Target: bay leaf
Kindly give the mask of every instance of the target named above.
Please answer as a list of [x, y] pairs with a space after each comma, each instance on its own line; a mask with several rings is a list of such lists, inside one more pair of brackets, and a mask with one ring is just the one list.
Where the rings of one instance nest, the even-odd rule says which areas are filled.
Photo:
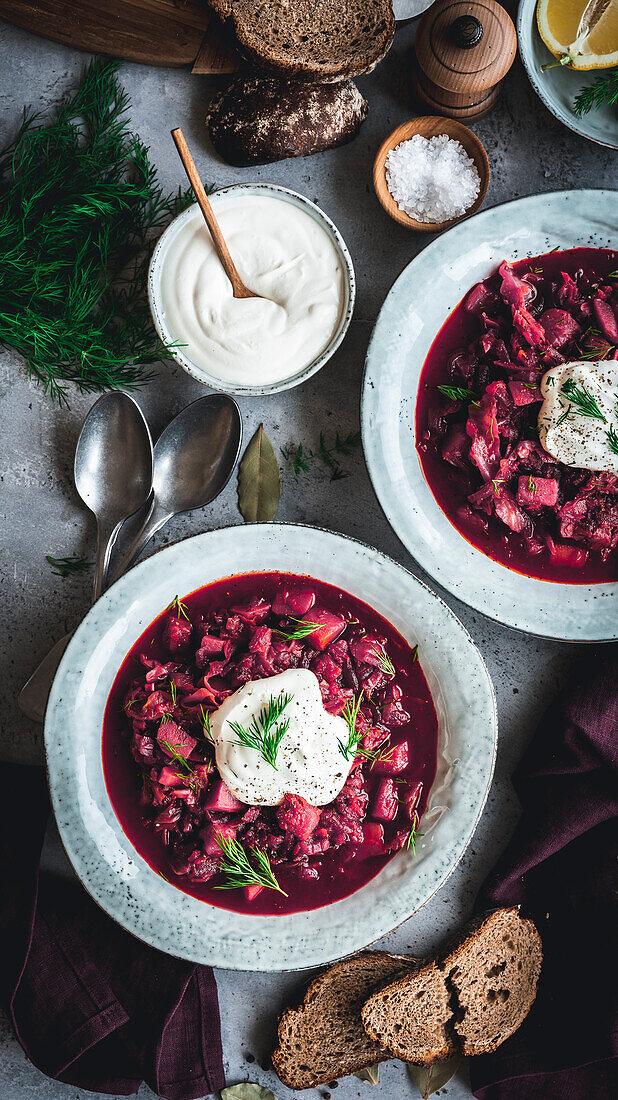
[[379, 1083], [379, 1063], [378, 1063], [370, 1067], [363, 1069], [353, 1074], [360, 1080], [366, 1082], [372, 1085], [375, 1085]]
[[238, 499], [240, 511], [246, 522], [271, 521], [276, 515], [281, 494], [281, 483], [279, 467], [273, 447], [261, 423], [248, 445], [239, 466], [238, 477]]
[[435, 1064], [431, 1066], [420, 1066], [407, 1063], [408, 1074], [416, 1085], [423, 1100], [427, 1100], [439, 1089], [445, 1086], [454, 1076], [461, 1064], [461, 1055], [458, 1054], [447, 1062]]
[[222, 1100], [277, 1100], [275, 1094], [270, 1090], [255, 1083], [249, 1082], [243, 1082], [232, 1086], [222, 1089], [220, 1093]]

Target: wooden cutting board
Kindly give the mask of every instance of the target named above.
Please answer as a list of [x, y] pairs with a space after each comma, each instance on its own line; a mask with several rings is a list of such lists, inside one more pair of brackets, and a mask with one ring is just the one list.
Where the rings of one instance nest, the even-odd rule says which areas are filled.
[[142, 63], [165, 66], [192, 66], [192, 71], [198, 73], [229, 73], [239, 68], [232, 44], [226, 43], [222, 30], [201, 0], [0, 0], [0, 16], [23, 29], [75, 48]]

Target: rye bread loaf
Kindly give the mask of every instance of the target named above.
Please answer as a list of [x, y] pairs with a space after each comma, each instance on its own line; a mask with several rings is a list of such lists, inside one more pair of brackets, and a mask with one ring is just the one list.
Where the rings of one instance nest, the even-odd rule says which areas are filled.
[[534, 1002], [542, 958], [541, 941], [533, 922], [521, 917], [517, 908], [495, 910], [486, 916], [440, 961], [429, 964], [385, 987], [368, 998], [362, 1010], [362, 1022], [369, 1036], [396, 1057], [406, 1061], [423, 1065], [446, 1060], [459, 1049], [467, 1056], [493, 1051], [520, 1027]]
[[240, 50], [251, 62], [264, 69], [291, 78], [325, 82], [344, 80], [371, 71], [385, 55], [392, 42], [395, 24], [391, 0], [208, 0], [209, 5], [221, 19], [232, 24]]
[[364, 1030], [361, 1021], [361, 1008], [368, 997], [383, 985], [417, 967], [419, 963], [416, 958], [393, 955], [380, 951], [368, 951], [333, 965], [312, 981], [300, 1005], [286, 1010], [281, 1017], [278, 1030], [278, 1045], [272, 1056], [274, 1068], [282, 1082], [292, 1089], [308, 1089], [358, 1071], [390, 1057]]
[[237, 79], [213, 100], [206, 120], [212, 144], [219, 155], [230, 164], [240, 166], [268, 163], [292, 157], [304, 157], [345, 143], [355, 136], [368, 113], [368, 104], [353, 83], [348, 81], [335, 84], [312, 84], [286, 81], [268, 77], [251, 76]]

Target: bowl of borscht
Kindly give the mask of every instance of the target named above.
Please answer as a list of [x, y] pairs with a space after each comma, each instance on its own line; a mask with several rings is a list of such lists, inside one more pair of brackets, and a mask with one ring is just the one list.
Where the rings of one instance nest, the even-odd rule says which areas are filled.
[[455, 615], [409, 572], [376, 551], [345, 537], [301, 525], [260, 524], [214, 531], [187, 539], [152, 556], [113, 586], [91, 610], [68, 647], [51, 692], [45, 735], [52, 800], [63, 843], [80, 879], [101, 906], [139, 938], [174, 955], [233, 968], [276, 971], [319, 964], [363, 947], [405, 919], [438, 888], [462, 856], [484, 804], [493, 768], [496, 728], [493, 692], [482, 659]]

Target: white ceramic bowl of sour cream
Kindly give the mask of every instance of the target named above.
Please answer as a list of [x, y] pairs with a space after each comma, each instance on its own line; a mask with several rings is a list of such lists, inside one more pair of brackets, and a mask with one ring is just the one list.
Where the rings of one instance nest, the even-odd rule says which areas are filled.
[[266, 299], [234, 299], [228, 280], [213, 249], [210, 234], [197, 204], [192, 205], [174, 220], [159, 239], [151, 259], [148, 281], [149, 302], [157, 334], [170, 349], [170, 355], [191, 375], [209, 387], [238, 395], [275, 393], [297, 386], [316, 373], [333, 355], [346, 334], [353, 313], [356, 286], [352, 261], [344, 240], [335, 225], [318, 206], [292, 190], [269, 184], [237, 184], [218, 190], [209, 197], [235, 263], [246, 285]]

